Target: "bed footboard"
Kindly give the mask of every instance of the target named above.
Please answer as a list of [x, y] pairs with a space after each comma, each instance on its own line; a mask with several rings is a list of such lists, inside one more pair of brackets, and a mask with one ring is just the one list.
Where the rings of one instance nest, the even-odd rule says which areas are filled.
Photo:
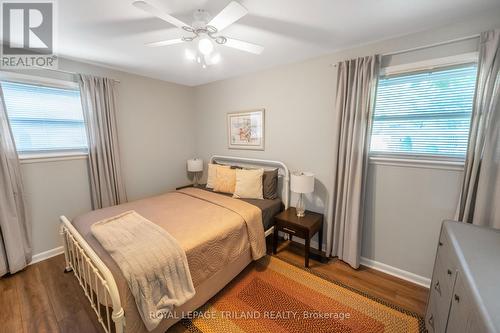
[[[120, 333], [124, 332], [125, 320], [125, 315], [121, 303], [116, 283], [112, 274], [107, 267], [88, 244], [65, 216], [61, 216], [60, 234], [62, 235], [66, 267], [64, 272], [73, 272], [97, 316], [99, 322], [107, 333], [115, 332]], [[109, 305], [111, 305], [112, 310], [110, 311]]]

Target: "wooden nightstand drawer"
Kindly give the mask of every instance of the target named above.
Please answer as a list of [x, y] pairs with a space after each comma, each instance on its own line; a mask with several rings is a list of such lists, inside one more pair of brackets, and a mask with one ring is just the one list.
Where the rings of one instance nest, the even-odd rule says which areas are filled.
[[278, 231], [282, 231], [284, 232], [301, 238], [305, 238], [307, 235], [307, 231], [303, 229], [295, 228], [291, 226], [280, 224], [282, 223], [278, 223]]

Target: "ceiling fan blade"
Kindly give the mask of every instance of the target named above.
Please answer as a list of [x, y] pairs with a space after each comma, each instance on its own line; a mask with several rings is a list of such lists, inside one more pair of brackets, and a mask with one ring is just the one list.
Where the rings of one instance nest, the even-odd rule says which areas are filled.
[[165, 40], [161, 41], [153, 42], [145, 44], [146, 46], [151, 47], [158, 47], [182, 43], [185, 41], [181, 38], [178, 38], [176, 39]]
[[259, 45], [235, 39], [227, 38], [227, 39], [226, 43], [222, 44], [228, 47], [255, 54], [259, 55], [263, 52], [264, 48], [264, 47]]
[[140, 9], [157, 17], [180, 28], [187, 27], [189, 27], [189, 25], [170, 15], [166, 13], [162, 10], [154, 6], [147, 2], [142, 0], [139, 0], [132, 3], [135, 7]]
[[236, 1], [232, 1], [207, 24], [216, 28], [219, 32], [235, 22], [247, 14], [248, 10], [242, 5]]

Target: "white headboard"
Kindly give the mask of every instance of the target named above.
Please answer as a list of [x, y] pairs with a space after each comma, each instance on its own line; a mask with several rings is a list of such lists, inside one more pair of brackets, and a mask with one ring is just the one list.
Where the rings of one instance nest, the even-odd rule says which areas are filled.
[[290, 176], [288, 167], [284, 163], [280, 161], [257, 159], [238, 157], [218, 155], [213, 155], [210, 159], [210, 163], [217, 162], [223, 162], [228, 163], [232, 165], [242, 166], [265, 167], [272, 167], [278, 169], [278, 177], [282, 179], [281, 194], [281, 198], [286, 210], [289, 206], [290, 194]]

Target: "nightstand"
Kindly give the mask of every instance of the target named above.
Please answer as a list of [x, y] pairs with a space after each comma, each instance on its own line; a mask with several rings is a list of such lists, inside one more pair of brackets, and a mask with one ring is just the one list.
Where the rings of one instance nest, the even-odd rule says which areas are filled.
[[[194, 187], [194, 185], [192, 184], [188, 184], [190, 185], [179, 186], [181, 187], [176, 187], [176, 190], [178, 190], [186, 188]], [[200, 184], [196, 187], [199, 188], [205, 188], [206, 184]]]
[[274, 236], [273, 249], [273, 253], [276, 254], [277, 250], [278, 236], [278, 232], [281, 231], [290, 235], [290, 240], [294, 236], [305, 239], [305, 267], [309, 267], [310, 245], [310, 240], [318, 231], [319, 235], [319, 250], [321, 253], [322, 247], [323, 225], [323, 214], [307, 211], [306, 212], [304, 217], [297, 217], [295, 207], [291, 207], [275, 216]]

